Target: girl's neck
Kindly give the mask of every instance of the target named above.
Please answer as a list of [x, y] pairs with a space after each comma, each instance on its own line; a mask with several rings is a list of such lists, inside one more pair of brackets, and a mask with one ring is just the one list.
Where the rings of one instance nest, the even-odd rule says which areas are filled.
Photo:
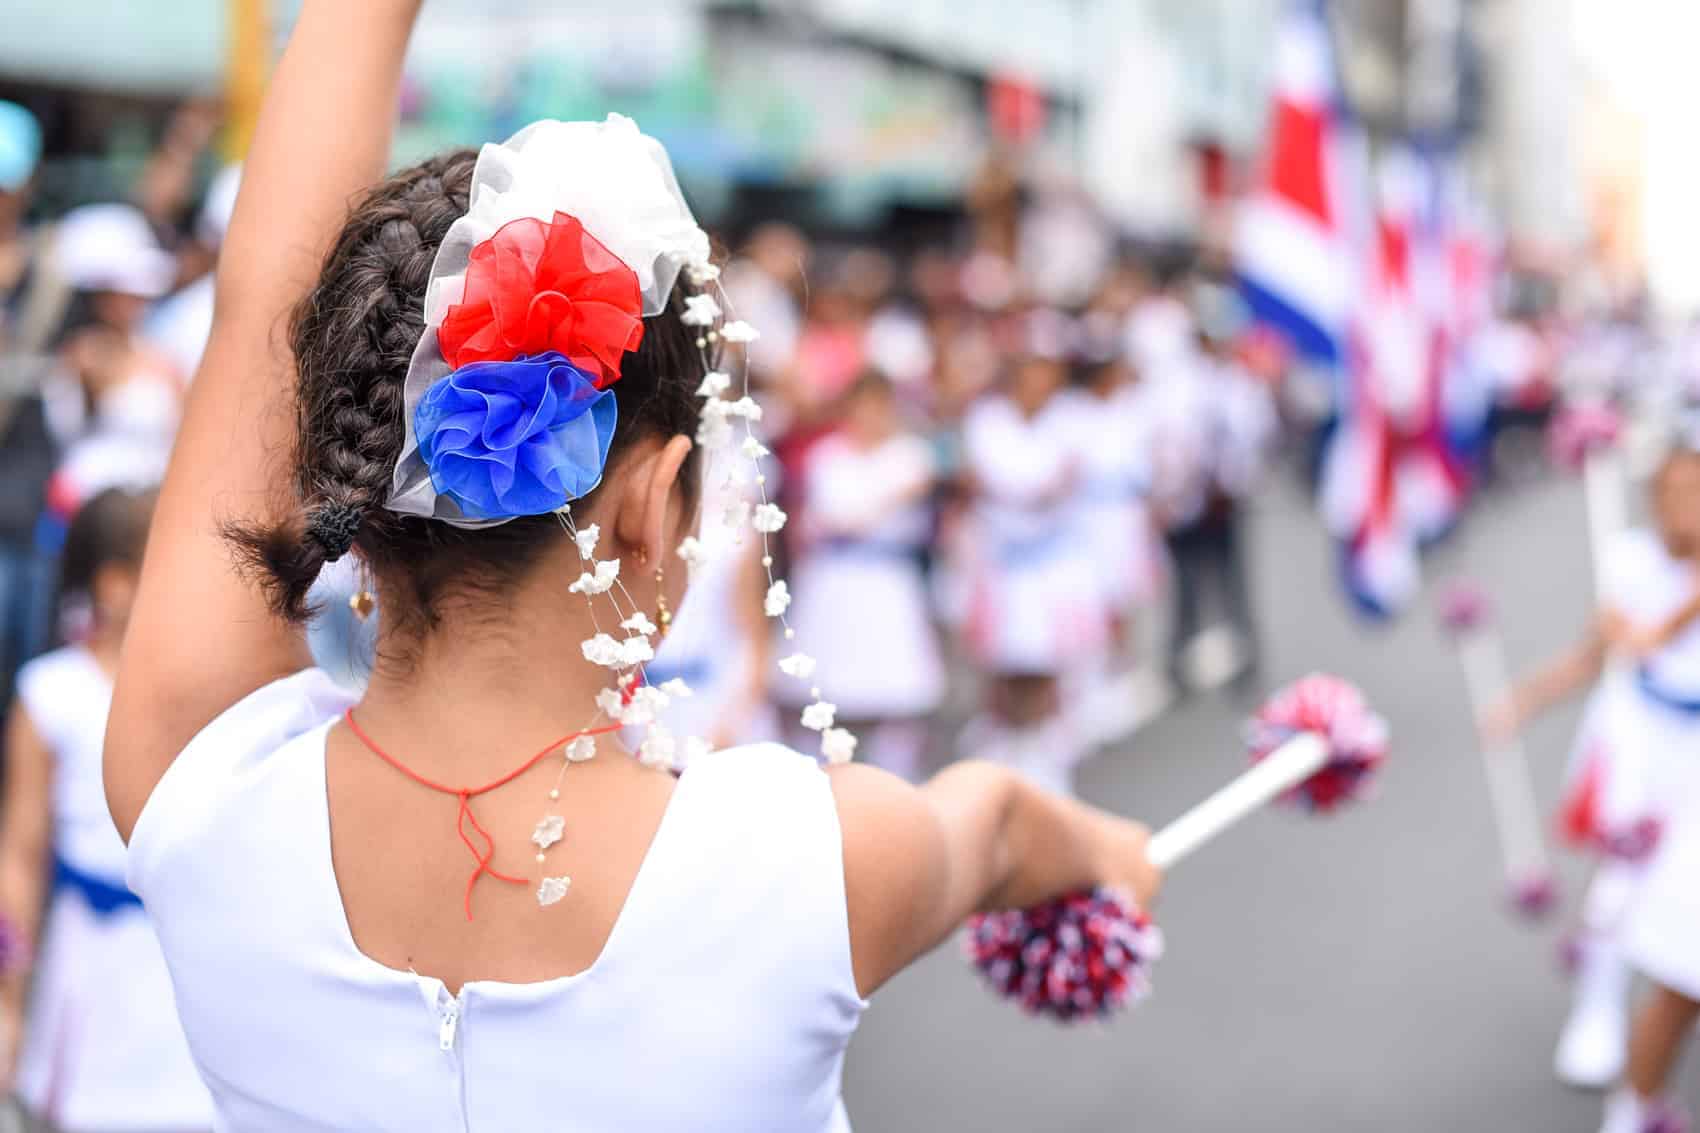
[[[512, 593], [507, 603], [477, 610], [445, 608], [438, 626], [421, 639], [392, 637], [380, 641], [379, 658], [356, 713], [362, 725], [375, 739], [408, 749], [411, 765], [449, 779], [474, 783], [506, 768], [512, 759], [556, 737], [596, 723], [595, 694], [617, 683], [612, 671], [584, 660], [580, 643], [600, 631], [621, 639], [628, 636], [607, 594], [587, 600], [566, 590], [574, 577], [564, 561], [544, 563]], [[629, 614], [632, 603], [616, 588], [622, 610]]]

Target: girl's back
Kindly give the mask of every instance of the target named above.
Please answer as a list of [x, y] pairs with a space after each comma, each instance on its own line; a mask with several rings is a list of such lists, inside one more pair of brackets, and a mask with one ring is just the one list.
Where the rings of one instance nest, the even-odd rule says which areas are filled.
[[[829, 780], [813, 761], [776, 745], [731, 749], [696, 760], [666, 798], [654, 829], [620, 837], [609, 820], [638, 814], [617, 754], [572, 767], [552, 808], [569, 818], [555, 867], [571, 871], [573, 900], [540, 910], [531, 890], [479, 879], [470, 923], [440, 879], [470, 874], [476, 862], [452, 836], [456, 800], [424, 790], [386, 792], [391, 816], [375, 836], [360, 826], [359, 797], [326, 778], [343, 765], [335, 752], [347, 695], [315, 669], [257, 690], [197, 736], [156, 790], [131, 837], [131, 879], [158, 919], [194, 1053], [231, 1127], [244, 1130], [413, 1129], [839, 1129], [838, 1090], [843, 1051], [862, 1008], [851, 969], [840, 833]], [[389, 942], [472, 933], [481, 970], [521, 972], [527, 981], [468, 980], [455, 989], [421, 956], [413, 964]], [[473, 805], [475, 817], [500, 836], [515, 828], [494, 802], [543, 800], [556, 768], [551, 762], [531, 791], [528, 779]], [[513, 837], [498, 837], [493, 869], [524, 871]], [[537, 934], [557, 936], [554, 948], [534, 946]], [[452, 845], [453, 862], [433, 861]]]

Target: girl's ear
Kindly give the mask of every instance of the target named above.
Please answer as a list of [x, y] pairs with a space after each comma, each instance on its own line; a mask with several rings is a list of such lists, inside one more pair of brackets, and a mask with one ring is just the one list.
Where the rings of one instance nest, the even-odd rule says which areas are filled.
[[645, 552], [658, 563], [665, 554], [668, 539], [684, 506], [684, 485], [680, 483], [681, 470], [693, 444], [690, 438], [681, 434], [673, 436], [664, 443], [647, 446], [641, 454], [633, 454], [614, 527], [623, 545]]

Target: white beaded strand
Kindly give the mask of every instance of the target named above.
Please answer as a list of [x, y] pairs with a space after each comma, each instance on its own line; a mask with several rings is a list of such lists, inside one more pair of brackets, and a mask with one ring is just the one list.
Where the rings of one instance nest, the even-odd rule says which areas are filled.
[[[784, 639], [792, 642], [796, 635], [787, 615], [791, 599], [786, 581], [774, 575], [771, 537], [783, 528], [788, 517], [769, 497], [766, 478], [759, 461], [770, 452], [755, 434], [754, 423], [762, 418], [761, 408], [751, 395], [747, 349], [738, 361], [738, 397], [731, 402], [724, 399], [733, 384], [721, 364], [719, 343], [746, 345], [759, 337], [755, 328], [737, 318], [729, 297], [718, 283], [719, 270], [711, 265], [693, 265], [686, 269], [693, 283], [706, 288], [713, 285], [717, 301], [690, 307], [693, 312], [722, 311], [732, 320], [705, 331], [697, 340], [706, 376], [697, 393], [704, 398], [698, 439], [718, 447], [730, 439], [726, 434], [733, 417], [742, 422], [744, 435], [739, 450], [755, 469], [754, 481], [759, 501], [753, 510], [746, 505], [735, 517], [740, 528], [747, 522], [761, 539], [761, 563], [767, 583], [764, 612], [779, 623]], [[822, 756], [831, 764], [851, 759], [857, 742], [849, 731], [832, 726], [835, 706], [822, 700], [818, 685], [810, 688], [811, 703], [802, 710], [801, 724], [822, 733]], [[779, 667], [784, 674], [806, 680], [814, 674], [815, 662], [809, 655], [795, 652], [780, 660]], [[681, 558], [686, 556], [686, 546], [680, 545]]]

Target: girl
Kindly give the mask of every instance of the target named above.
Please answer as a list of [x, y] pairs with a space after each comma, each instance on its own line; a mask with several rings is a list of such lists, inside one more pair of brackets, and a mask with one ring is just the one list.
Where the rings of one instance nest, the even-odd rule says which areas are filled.
[[969, 650], [988, 677], [988, 713], [963, 732], [966, 752], [983, 746], [1040, 783], [1065, 791], [1086, 744], [1067, 680], [1100, 655], [1103, 623], [1096, 581], [1086, 549], [1077, 538], [1070, 509], [1081, 475], [1075, 412], [1063, 390], [1067, 369], [1049, 312], [1029, 316], [1027, 347], [1011, 367], [1007, 394], [990, 395], [972, 407], [964, 422], [964, 465], [974, 496], [963, 545], [970, 582], [966, 634]]
[[[448, 153], [381, 180], [406, 41], [418, 7], [412, 0], [306, 0], [257, 126], [221, 268], [215, 326], [160, 499], [108, 727], [107, 788], [115, 818], [130, 840], [129, 877], [157, 924], [191, 1048], [225, 1127], [250, 1131], [372, 1129], [842, 1130], [841, 1060], [867, 996], [981, 908], [1025, 904], [1100, 881], [1149, 898], [1155, 885], [1141, 827], [1029, 788], [997, 768], [965, 763], [917, 790], [870, 767], [820, 765], [772, 744], [701, 755], [675, 780], [652, 728], [642, 762], [624, 757], [597, 712], [628, 724], [661, 695], [622, 671], [612, 689], [602, 662], [642, 656], [646, 629], [679, 605], [700, 472], [691, 433], [732, 414], [694, 343], [712, 330], [706, 238], [685, 209], [661, 147], [629, 122], [536, 124], [478, 154]], [[322, 564], [353, 550], [372, 573], [382, 614], [377, 665], [358, 701], [308, 666], [299, 626], [306, 589]], [[630, 639], [613, 640], [615, 595]], [[232, 569], [232, 535], [254, 577]]]
[[131, 205], [97, 204], [75, 209], [59, 224], [55, 250], [57, 266], [74, 291], [59, 349], [60, 373], [47, 392], [49, 417], [65, 450], [49, 485], [50, 517], [63, 523], [78, 506], [105, 488], [152, 486], [161, 478], [179, 419], [183, 378], [168, 358], [144, 337], [143, 323], [149, 305], [171, 286], [177, 262], [157, 244], [143, 214]]
[[[1654, 981], [1655, 989], [1627, 1041], [1629, 1090], [1612, 1099], [1607, 1131], [1638, 1131], [1654, 1118], [1683, 1030], [1670, 1030], [1674, 1020], [1693, 1019], [1692, 1002], [1700, 986], [1691, 958], [1700, 954], [1700, 919], [1674, 877], [1693, 883], [1692, 827], [1700, 817], [1695, 791], [1700, 758], [1700, 586], [1694, 574], [1700, 554], [1700, 453], [1681, 447], [1669, 453], [1655, 475], [1652, 501], [1658, 530], [1625, 532], [1605, 562], [1603, 610], [1583, 643], [1523, 683], [1483, 722], [1490, 741], [1514, 733], [1531, 717], [1597, 679], [1600, 683], [1587, 709], [1563, 819], [1570, 838], [1610, 854], [1590, 889], [1583, 916], [1587, 930], [1573, 1011], [1561, 1038], [1555, 1064], [1561, 1077], [1581, 1085], [1609, 1085], [1624, 1068], [1626, 1036], [1627, 960]], [[1607, 657], [1615, 653], [1627, 662], [1607, 668]]]
[[1130, 369], [1120, 354], [1118, 336], [1104, 332], [1100, 325], [1111, 312], [1100, 310], [1087, 315], [1084, 356], [1080, 367], [1081, 385], [1073, 404], [1077, 446], [1082, 468], [1074, 505], [1075, 538], [1089, 550], [1107, 625], [1107, 648], [1095, 723], [1104, 739], [1114, 738], [1121, 722], [1111, 718], [1124, 713], [1106, 710], [1127, 699], [1117, 686], [1118, 666], [1131, 660], [1136, 615], [1152, 603], [1160, 582], [1161, 556], [1147, 502], [1151, 473], [1143, 388], [1131, 379]]
[[804, 474], [805, 502], [793, 624], [801, 641], [812, 643], [819, 671], [812, 679], [863, 739], [868, 760], [908, 780], [917, 778], [927, 718], [944, 696], [945, 675], [930, 617], [922, 560], [931, 529], [929, 498], [934, 481], [931, 453], [925, 441], [901, 429], [893, 383], [879, 372], [865, 371], [847, 394], [843, 429], [814, 448]]
[[[107, 810], [101, 784], [101, 747], [119, 645], [132, 603], [152, 499], [109, 489], [86, 504], [72, 521], [62, 559], [62, 593], [77, 605], [87, 628], [77, 643], [39, 657], [22, 668], [7, 731], [8, 762], [0, 839], [0, 910], [13, 947], [0, 982], [0, 1016], [7, 1069], [20, 1097], [37, 1116], [65, 1130], [182, 1130], [211, 1128], [212, 1103], [197, 1077], [173, 1006], [166, 964], [140, 903], [124, 884], [124, 848]], [[26, 957], [37, 954], [32, 990]], [[45, 929], [37, 930], [45, 906]]]

